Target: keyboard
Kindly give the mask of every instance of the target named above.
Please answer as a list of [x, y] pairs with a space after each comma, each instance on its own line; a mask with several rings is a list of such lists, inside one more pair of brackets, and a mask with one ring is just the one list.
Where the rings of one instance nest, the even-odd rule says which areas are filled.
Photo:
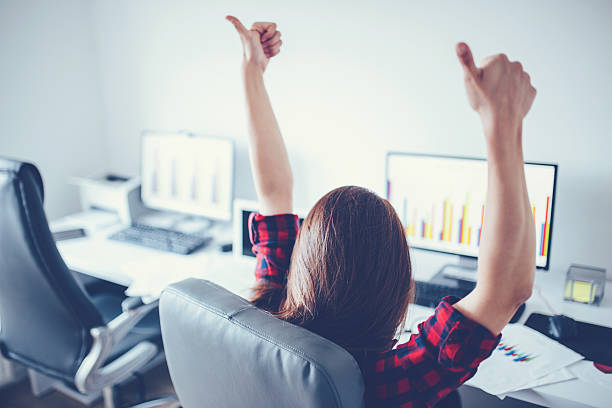
[[[414, 303], [426, 307], [435, 308], [444, 296], [454, 296], [462, 298], [471, 292], [475, 285], [475, 283], [468, 283], [464, 281], [462, 285], [458, 287], [454, 287], [442, 284], [420, 281], [415, 280], [415, 296]], [[510, 323], [514, 323], [519, 320], [525, 308], [524, 303], [517, 311], [511, 319]]]
[[136, 224], [113, 234], [108, 238], [111, 240], [135, 244], [164, 251], [182, 254], [189, 254], [205, 246], [211, 241], [211, 237], [202, 237], [171, 230], [144, 225]]
[[446, 285], [415, 280], [415, 296], [414, 303], [426, 307], [435, 308], [444, 296], [455, 296], [461, 298], [465, 297], [469, 293], [471, 292], [474, 286], [470, 285], [467, 285], [463, 287], [453, 287]]

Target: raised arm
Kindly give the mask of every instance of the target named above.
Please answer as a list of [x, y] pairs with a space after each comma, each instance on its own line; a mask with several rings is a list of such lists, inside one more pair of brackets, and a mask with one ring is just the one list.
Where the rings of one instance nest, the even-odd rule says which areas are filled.
[[293, 176], [284, 142], [267, 93], [264, 85], [263, 74], [270, 59], [279, 53], [282, 42], [280, 38], [280, 32], [276, 30], [276, 23], [256, 22], [249, 31], [238, 19], [232, 16], [226, 17], [235, 26], [243, 45], [243, 72], [249, 127], [249, 147], [251, 166], [256, 189], [259, 200], [261, 214], [268, 215], [292, 212], [292, 202]]
[[456, 308], [468, 317], [482, 324], [497, 335], [509, 321], [520, 305], [531, 295], [535, 270], [535, 228], [526, 186], [522, 146], [522, 121], [532, 105], [537, 91], [531, 86], [529, 75], [524, 72], [519, 62], [510, 62], [503, 53], [484, 59], [481, 67], [476, 67], [469, 46], [460, 42], [457, 46], [457, 53], [465, 74], [465, 85], [470, 104], [479, 114], [483, 125], [488, 154], [488, 189], [484, 222], [478, 264], [478, 277], [476, 287], [473, 292], [455, 304]]

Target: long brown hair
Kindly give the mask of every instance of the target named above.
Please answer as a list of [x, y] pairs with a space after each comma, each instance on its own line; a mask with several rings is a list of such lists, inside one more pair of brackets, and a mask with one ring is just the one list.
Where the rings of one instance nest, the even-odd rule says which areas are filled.
[[390, 203], [367, 189], [355, 186], [345, 186], [333, 190], [321, 198], [310, 211], [299, 231], [291, 260], [286, 289], [280, 302], [278, 317], [307, 328], [355, 353], [370, 351], [383, 351], [391, 347], [393, 339], [404, 320], [411, 297], [410, 291], [412, 283], [409, 251], [401, 222]]

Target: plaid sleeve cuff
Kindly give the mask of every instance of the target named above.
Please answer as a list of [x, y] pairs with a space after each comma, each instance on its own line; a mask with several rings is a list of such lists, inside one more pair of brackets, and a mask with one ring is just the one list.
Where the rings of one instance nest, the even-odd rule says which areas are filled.
[[501, 339], [501, 335], [495, 336], [486, 328], [480, 324], [468, 318], [452, 306], [460, 299], [455, 297], [445, 297], [437, 307], [432, 317], [419, 325], [419, 330], [427, 344], [435, 350], [434, 354], [437, 354], [439, 363], [447, 368], [474, 370], [485, 359], [489, 357]]
[[251, 213], [249, 220], [249, 232], [253, 253], [257, 256], [256, 275], [256, 279], [268, 281], [275, 286], [280, 287], [284, 284], [290, 260], [299, 226], [298, 221], [298, 216], [294, 214], [282, 214], [266, 216], [256, 213]]
[[298, 216], [294, 214], [281, 214], [265, 216], [258, 213], [252, 213], [249, 218], [249, 232], [252, 245], [264, 245], [270, 243], [294, 242], [298, 231]]

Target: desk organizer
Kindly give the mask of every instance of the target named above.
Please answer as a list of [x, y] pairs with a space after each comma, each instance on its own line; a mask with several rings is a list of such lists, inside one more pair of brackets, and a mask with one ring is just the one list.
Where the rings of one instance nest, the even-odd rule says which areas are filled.
[[570, 301], [581, 303], [599, 305], [604, 295], [604, 290], [606, 282], [606, 270], [601, 268], [572, 264], [567, 272], [564, 293], [564, 299]]

